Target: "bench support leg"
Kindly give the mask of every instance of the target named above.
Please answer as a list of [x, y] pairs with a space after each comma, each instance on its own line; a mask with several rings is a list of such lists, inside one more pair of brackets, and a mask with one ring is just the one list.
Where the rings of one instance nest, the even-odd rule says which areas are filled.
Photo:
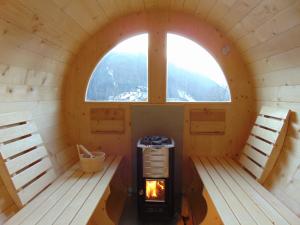
[[207, 213], [204, 219], [201, 223], [201, 225], [222, 225], [223, 223], [220, 218], [218, 213], [206, 189], [204, 187], [203, 192], [203, 196], [206, 202], [207, 206]]
[[[219, 225], [223, 224], [215, 207], [204, 185], [198, 175], [194, 167], [189, 167], [189, 173], [187, 174], [191, 174], [190, 179], [186, 182], [189, 184], [186, 190], [187, 195], [193, 218], [193, 224], [210, 225]], [[192, 162], [191, 165], [193, 165]]]
[[101, 201], [97, 207], [92, 217], [89, 222], [89, 225], [115, 225], [115, 224], [110, 218], [107, 214], [106, 204], [111, 192], [110, 191], [110, 187], [108, 186]]

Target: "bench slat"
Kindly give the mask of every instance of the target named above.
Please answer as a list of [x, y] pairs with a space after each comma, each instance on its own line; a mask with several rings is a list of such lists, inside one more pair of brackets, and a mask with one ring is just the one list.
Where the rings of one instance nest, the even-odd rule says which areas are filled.
[[276, 221], [276, 224], [284, 225], [288, 225], [289, 223], [264, 199], [264, 196], [260, 195], [257, 191], [250, 186], [244, 177], [239, 174], [236, 170], [237, 168], [232, 167], [226, 158], [218, 158], [218, 160], [221, 164], [232, 177], [235, 181], [253, 201], [255, 201], [256, 205], [264, 212], [266, 216], [270, 218], [271, 221]]
[[252, 174], [257, 178], [260, 177], [263, 172], [263, 168], [260, 167], [249, 159], [244, 155], [240, 155], [242, 156], [239, 159], [239, 161], [244, 168], [245, 168]]
[[35, 198], [23, 208], [15, 215], [6, 222], [5, 225], [18, 225], [22, 223], [25, 219], [39, 208], [43, 203], [47, 202], [49, 197], [58, 190], [64, 185], [65, 181], [72, 177], [79, 167], [79, 164], [77, 163], [68, 170], [61, 176], [51, 184], [48, 188]]
[[79, 179], [80, 179], [83, 174], [83, 173], [79, 168], [70, 178], [66, 180], [62, 186], [47, 199], [41, 204], [40, 204], [38, 208], [24, 220], [21, 224], [24, 225], [33, 225], [37, 223], [47, 212], [49, 210], [54, 206], [56, 202], [64, 196], [77, 181]]
[[200, 160], [210, 176], [217, 187], [221, 192], [224, 198], [238, 220], [240, 224], [251, 225], [249, 224], [253, 225], [256, 224], [252, 217], [250, 216], [239, 200], [234, 194], [230, 188], [228, 187], [224, 181], [217, 172], [213, 166], [209, 161], [207, 158], [200, 158]]
[[243, 153], [252, 159], [263, 167], [265, 167], [266, 163], [268, 159], [269, 158], [265, 155], [264, 155], [251, 147], [252, 146], [246, 145], [245, 146], [243, 150]]
[[258, 116], [255, 122], [255, 124], [269, 128], [273, 130], [280, 131], [282, 128], [284, 124], [284, 121], [282, 120], [278, 120], [273, 118], [269, 118], [260, 116]]
[[248, 144], [263, 152], [264, 153], [269, 156], [271, 153], [273, 149], [273, 145], [261, 140], [254, 136], [250, 135], [247, 141]]
[[220, 192], [210, 176], [200, 161], [198, 157], [194, 156], [192, 158], [197, 172], [201, 178], [207, 188], [207, 191], [215, 204], [219, 207], [216, 207], [216, 208], [220, 216], [225, 224], [235, 225], [239, 225], [240, 224], [235, 216], [232, 212], [230, 208]]
[[63, 211], [76, 196], [92, 176], [92, 173], [84, 173], [70, 189], [64, 196], [57, 201], [56, 202], [54, 206], [47, 212], [47, 214], [42, 217], [36, 225], [52, 225], [56, 218], [60, 215], [61, 211]]
[[235, 162], [232, 159], [228, 158], [227, 160], [230, 164], [233, 168], [234, 167], [239, 174], [244, 177], [244, 178], [260, 195], [264, 197], [264, 199], [268, 201], [270, 205], [276, 209], [291, 225], [299, 225], [300, 223], [300, 219], [292, 212], [282, 203], [276, 198], [273, 196], [271, 192], [270, 192], [262, 186], [255, 180], [245, 171]]
[[22, 112], [5, 113], [0, 115], [0, 127], [18, 123], [27, 121], [32, 120], [32, 114], [28, 111], [20, 111]]
[[52, 167], [52, 164], [49, 158], [45, 158], [28, 169], [20, 173], [13, 177], [12, 176], [12, 180], [17, 190], [44, 172]]
[[[89, 196], [80, 210], [73, 219], [71, 224], [82, 225], [86, 225], [91, 217], [94, 211], [101, 199], [106, 189], [109, 184], [119, 165], [122, 159], [122, 157], [121, 156], [117, 156], [114, 160], [111, 165], [105, 173], [101, 180], [96, 186], [94, 190]], [[93, 210], [90, 209], [95, 209]]]
[[288, 109], [284, 109], [276, 107], [263, 106], [260, 112], [261, 115], [264, 115], [273, 117], [281, 119], [286, 119], [289, 113], [289, 110]]
[[255, 136], [259, 137], [272, 143], [275, 143], [278, 137], [279, 133], [268, 130], [257, 126], [253, 126], [252, 131], [251, 129], [251, 134], [253, 134]]
[[212, 164], [215, 169], [223, 179], [227, 186], [227, 187], [231, 189], [234, 194], [240, 202], [248, 212], [249, 215], [259, 224], [269, 225], [273, 225], [273, 224], [270, 220], [258, 207], [239, 185], [231, 176], [228, 172], [220, 163], [217, 159], [213, 158], [209, 158], [210, 163]]
[[0, 151], [2, 155], [3, 158], [6, 159], [20, 153], [24, 152], [24, 151], [36, 146], [40, 145], [43, 142], [40, 135], [38, 134], [33, 134], [33, 135], [17, 141], [4, 145], [0, 146]]
[[34, 123], [30, 123], [29, 121], [29, 123], [20, 125], [13, 127], [6, 128], [4, 129], [0, 129], [0, 142], [4, 142], [8, 141], [28, 135], [33, 133], [37, 131], [37, 127]]
[[[88, 182], [85, 187], [76, 197], [72, 202], [71, 205], [62, 212], [57, 219], [54, 224], [58, 225], [65, 224], [70, 224], [72, 220], [78, 212], [95, 186], [103, 176], [105, 170], [103, 170], [99, 172], [94, 174], [93, 176]], [[106, 163], [105, 167], [108, 167], [112, 162], [113, 158], [111, 157], [107, 159], [105, 163]]]
[[7, 167], [9, 174], [11, 175], [16, 172], [22, 169], [36, 161], [48, 155], [46, 148], [43, 146], [41, 146], [39, 147], [33, 151], [31, 151], [18, 157], [8, 161], [5, 163]]
[[18, 194], [22, 203], [25, 204], [41, 191], [46, 187], [56, 178], [56, 174], [54, 171], [54, 169], [52, 169], [48, 171], [44, 175], [39, 178], [22, 190], [18, 192]]
[[[62, 198], [53, 206], [51, 210], [48, 211], [47, 215], [40, 220], [38, 224], [44, 225], [61, 224], [69, 224], [78, 211], [73, 209], [80, 209], [85, 200], [99, 181], [101, 182], [101, 178], [107, 169], [110, 165], [114, 157], [110, 156], [105, 160], [103, 170], [97, 173], [88, 173], [84, 174], [63, 198]], [[65, 220], [59, 221], [58, 219], [60, 216]], [[65, 211], [69, 211], [67, 215]], [[69, 214], [71, 210], [73, 213]], [[80, 194], [84, 193], [85, 195]]]

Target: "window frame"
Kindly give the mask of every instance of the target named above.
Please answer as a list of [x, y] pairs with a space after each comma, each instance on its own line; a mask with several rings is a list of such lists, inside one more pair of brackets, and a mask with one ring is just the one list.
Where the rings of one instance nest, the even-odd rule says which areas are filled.
[[[206, 48], [204, 47], [196, 41], [191, 38], [187, 37], [186, 36], [179, 33], [172, 32], [168, 31], [167, 30], [165, 34], [166, 52], [166, 58], [165, 56], [166, 62], [165, 60], [166, 65], [165, 84], [166, 84], [165, 91], [165, 104], [197, 104], [210, 103], [214, 104], [225, 103], [225, 104], [233, 102], [232, 101], [232, 95], [230, 86], [228, 82], [227, 77], [222, 67], [215, 56]], [[171, 35], [175, 35], [186, 39], [198, 45], [210, 55], [218, 65], [224, 76], [226, 83], [228, 89], [229, 99], [228, 101], [168, 101], [168, 74], [169, 76], [168, 67], [168, 52], [167, 48], [168, 44], [168, 37], [169, 33]]]
[[[149, 73], [149, 32], [144, 32], [129, 36], [124, 39], [117, 42], [102, 55], [96, 64], [93, 68], [92, 72], [89, 77], [86, 87], [84, 98], [84, 102], [87, 103], [91, 103], [110, 104], [145, 104], [149, 103], [150, 96], [149, 79], [150, 74]], [[146, 62], [146, 66], [147, 84], [146, 82], [147, 88], [147, 97], [146, 101], [119, 101], [101, 100], [91, 100], [87, 98], [89, 89], [90, 83], [93, 77], [94, 73], [97, 69], [97, 68], [107, 55], [120, 44], [130, 39], [142, 35], [147, 35], [147, 47]]]
[[[120, 106], [127, 105], [163, 105], [161, 104], [172, 106], [185, 105], [189, 105], [189, 107], [198, 106], [200, 104], [209, 106], [210, 105], [215, 105], [224, 106], [231, 104], [233, 101], [233, 97], [231, 85], [228, 81], [228, 77], [225, 72], [221, 63], [219, 63], [219, 57], [215, 57], [214, 50], [212, 54], [210, 47], [208, 48], [202, 45], [200, 41], [192, 35], [185, 34], [185, 32], [181, 32], [176, 29], [173, 31], [167, 29], [163, 31], [164, 37], [165, 52], [164, 56], [165, 68], [165, 73], [162, 79], [165, 84], [165, 88], [161, 91], [161, 95], [165, 97], [159, 102], [152, 100], [152, 92], [155, 91], [153, 87], [150, 86], [150, 80], [152, 76], [149, 65], [150, 55], [150, 49], [152, 46], [151, 40], [151, 36], [156, 36], [151, 29], [149, 29], [139, 32], [126, 35], [124, 39], [119, 39], [109, 48], [102, 54], [100, 58], [96, 63], [92, 70], [86, 84], [85, 88], [84, 103], [89, 104], [101, 104], [103, 107], [115, 105], [115, 106], [120, 105]], [[167, 79], [168, 75], [167, 60], [167, 35], [169, 33], [178, 35], [186, 38], [194, 42], [199, 45], [209, 53], [215, 60], [219, 66], [223, 73], [227, 83], [230, 100], [228, 101], [195, 101], [191, 102], [181, 101], [167, 101], [167, 86], [168, 84]], [[147, 82], [148, 92], [147, 101], [131, 101], [133, 102], [125, 101], [111, 101], [89, 100], [86, 98], [88, 89], [93, 73], [97, 66], [106, 55], [114, 48], [119, 44], [124, 41], [140, 34], [148, 34], [147, 69]]]

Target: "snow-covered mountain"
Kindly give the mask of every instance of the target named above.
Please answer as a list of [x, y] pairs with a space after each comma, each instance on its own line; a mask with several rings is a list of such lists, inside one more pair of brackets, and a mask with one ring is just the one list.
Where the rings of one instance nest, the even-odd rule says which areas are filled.
[[[123, 52], [121, 53], [110, 53], [103, 58], [96, 68], [90, 81], [87, 96], [87, 100], [102, 101], [135, 102], [142, 102], [148, 100], [147, 75], [147, 56], [144, 54], [127, 54]], [[167, 101], [180, 101], [184, 102], [207, 101], [230, 101], [230, 95], [227, 87], [222, 87], [214, 81], [200, 74], [196, 74], [178, 67], [172, 64], [168, 64], [168, 71]]]

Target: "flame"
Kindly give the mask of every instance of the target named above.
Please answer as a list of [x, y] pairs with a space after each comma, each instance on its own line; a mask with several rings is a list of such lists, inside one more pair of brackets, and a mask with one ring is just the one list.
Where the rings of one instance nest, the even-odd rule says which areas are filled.
[[164, 182], [165, 181], [148, 180], [146, 182], [146, 195], [147, 199], [155, 199], [159, 198], [161, 192], [165, 189]]

